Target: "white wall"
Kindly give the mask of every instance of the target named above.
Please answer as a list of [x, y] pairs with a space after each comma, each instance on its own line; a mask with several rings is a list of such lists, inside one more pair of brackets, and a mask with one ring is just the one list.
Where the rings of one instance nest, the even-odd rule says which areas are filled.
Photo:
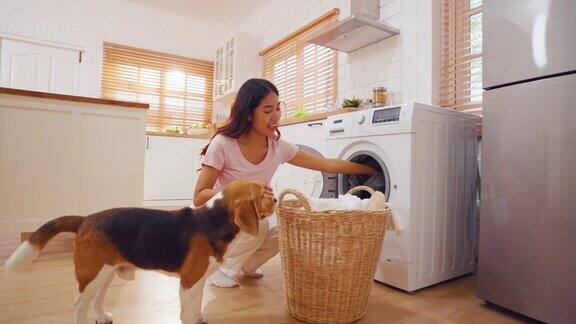
[[102, 42], [105, 41], [197, 58], [213, 60], [217, 46], [223, 40], [228, 28], [139, 4], [122, 0], [0, 0], [0, 32], [86, 47], [85, 64], [79, 75], [79, 95], [99, 97], [102, 65]]
[[[381, 7], [380, 18], [401, 30], [401, 34], [351, 53], [340, 53], [338, 73], [339, 83], [339, 100], [354, 95], [363, 98], [371, 98], [372, 88], [376, 86], [386, 86], [391, 94], [392, 103], [415, 101], [427, 103], [438, 103], [437, 75], [439, 75], [440, 24], [440, 0], [380, 0]], [[340, 20], [350, 15], [350, 0], [295, 0], [291, 1], [271, 0], [257, 11], [240, 26], [238, 30], [259, 36], [261, 49], [266, 47], [335, 7], [340, 8]]]

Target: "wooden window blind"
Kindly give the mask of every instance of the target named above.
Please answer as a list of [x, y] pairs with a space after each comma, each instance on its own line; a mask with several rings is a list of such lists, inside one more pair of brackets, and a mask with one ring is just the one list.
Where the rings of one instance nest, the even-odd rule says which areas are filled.
[[443, 27], [441, 77], [441, 105], [447, 107], [471, 113], [482, 114], [482, 0], [443, 0]]
[[202, 123], [206, 124], [211, 123], [212, 111], [213, 62], [146, 50], [110, 43], [104, 43], [104, 51], [101, 94], [103, 98], [149, 103], [150, 107], [147, 116], [147, 131], [165, 132], [170, 129], [177, 129], [181, 131], [194, 125]]
[[286, 104], [287, 110], [283, 117], [294, 117], [297, 112], [303, 110], [307, 113], [315, 113], [333, 108], [337, 100], [337, 52], [328, 48], [306, 42], [313, 36], [331, 27], [338, 22], [339, 9], [334, 9], [260, 52], [263, 59], [262, 77], [270, 81], [276, 85], [280, 93], [280, 100]]

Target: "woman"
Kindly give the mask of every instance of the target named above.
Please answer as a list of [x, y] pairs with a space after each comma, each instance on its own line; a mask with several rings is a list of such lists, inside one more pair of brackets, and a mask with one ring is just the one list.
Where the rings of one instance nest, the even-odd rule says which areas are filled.
[[[268, 185], [278, 166], [282, 163], [287, 162], [296, 166], [331, 173], [358, 174], [375, 174], [375, 170], [365, 165], [336, 159], [327, 159], [301, 150], [295, 145], [280, 139], [278, 127], [281, 111], [277, 88], [269, 81], [262, 79], [250, 79], [242, 85], [233, 104], [228, 122], [217, 130], [211, 141], [202, 151], [203, 161], [194, 196], [194, 205], [199, 206], [205, 203], [227, 184], [238, 179], [258, 181]], [[210, 283], [219, 287], [234, 287], [238, 286], [235, 276], [240, 273], [247, 277], [258, 278], [263, 275], [255, 271], [268, 260], [278, 253], [275, 216], [270, 216], [260, 224], [260, 235], [256, 238], [247, 236], [238, 245], [228, 251], [228, 256], [219, 270], [208, 279]], [[271, 196], [273, 190], [269, 188]]]

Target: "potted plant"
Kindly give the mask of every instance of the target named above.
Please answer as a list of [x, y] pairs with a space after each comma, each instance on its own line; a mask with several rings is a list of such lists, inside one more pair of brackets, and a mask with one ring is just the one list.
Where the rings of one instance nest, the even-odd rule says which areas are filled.
[[293, 117], [300, 118], [305, 116], [308, 114], [305, 107], [302, 105], [298, 105], [300, 106], [297, 106], [293, 114]]
[[209, 134], [210, 130], [210, 129], [207, 124], [206, 124], [202, 122], [192, 124], [190, 127], [187, 128], [187, 134], [192, 135], [201, 136], [205, 136]]
[[176, 127], [169, 127], [165, 129], [165, 132], [171, 134], [179, 134], [180, 132], [178, 128]]
[[360, 99], [354, 96], [350, 99], [346, 99], [346, 97], [342, 102], [342, 108], [358, 108], [360, 105]]

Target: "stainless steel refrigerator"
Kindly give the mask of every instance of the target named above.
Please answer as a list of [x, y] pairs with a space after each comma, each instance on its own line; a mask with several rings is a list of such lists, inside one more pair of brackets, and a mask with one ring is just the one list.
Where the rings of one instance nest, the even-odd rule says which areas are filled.
[[482, 195], [480, 223], [478, 279], [478, 296], [487, 301], [542, 321], [553, 323], [576, 323], [576, 0], [484, 0], [483, 23], [483, 56], [484, 88], [482, 159]]

